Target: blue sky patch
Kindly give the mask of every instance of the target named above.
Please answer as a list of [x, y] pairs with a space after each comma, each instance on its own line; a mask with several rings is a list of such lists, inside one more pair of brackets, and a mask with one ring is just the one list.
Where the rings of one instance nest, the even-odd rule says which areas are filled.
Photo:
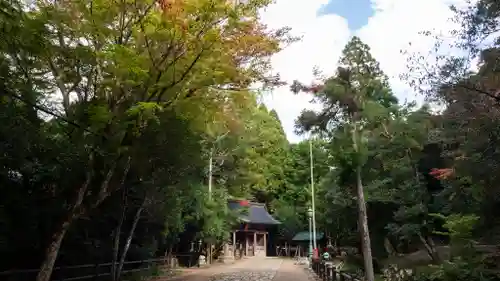
[[331, 0], [328, 4], [322, 7], [318, 13], [319, 15], [334, 14], [338, 15], [347, 19], [350, 31], [356, 31], [368, 23], [368, 20], [374, 13], [370, 0]]

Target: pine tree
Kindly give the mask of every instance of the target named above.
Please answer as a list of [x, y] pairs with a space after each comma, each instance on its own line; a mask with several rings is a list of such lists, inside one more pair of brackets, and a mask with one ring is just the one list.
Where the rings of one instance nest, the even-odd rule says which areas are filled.
[[378, 131], [385, 121], [389, 119], [391, 113], [397, 110], [397, 99], [390, 90], [387, 76], [382, 72], [377, 61], [371, 56], [369, 47], [357, 37], [353, 37], [343, 51], [343, 55], [339, 62], [339, 66], [335, 75], [325, 81], [323, 85], [304, 86], [298, 82], [294, 83], [294, 89], [312, 92], [317, 100], [323, 104], [323, 109], [320, 113], [304, 112], [298, 121], [298, 126], [304, 130], [320, 132], [329, 136], [331, 141], [342, 147], [342, 164], [340, 168], [346, 173], [342, 183], [356, 186], [356, 194], [358, 206], [358, 223], [361, 236], [366, 278], [369, 281], [374, 281], [374, 273], [365, 199], [363, 187], [362, 171], [368, 156], [368, 149], [367, 142], [371, 134]]

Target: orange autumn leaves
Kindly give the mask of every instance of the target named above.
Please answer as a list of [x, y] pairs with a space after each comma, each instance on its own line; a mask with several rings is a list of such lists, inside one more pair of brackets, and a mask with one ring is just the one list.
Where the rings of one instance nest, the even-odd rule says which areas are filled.
[[177, 15], [182, 13], [184, 9], [183, 7], [185, 1], [183, 0], [160, 0], [159, 3], [160, 6], [164, 13], [171, 14], [177, 14]]
[[[173, 49], [176, 56], [171, 60], [178, 68], [191, 69], [186, 76], [184, 85], [190, 89], [194, 89], [187, 102], [182, 104], [182, 108], [199, 106], [192, 100], [197, 99], [205, 106], [202, 110], [205, 114], [197, 114], [196, 118], [206, 119], [219, 124], [223, 133], [227, 129], [231, 131], [244, 130], [239, 115], [247, 114], [246, 109], [251, 102], [253, 83], [257, 83], [267, 86], [274, 86], [280, 82], [279, 77], [275, 79], [270, 69], [270, 57], [279, 51], [284, 42], [289, 38], [287, 29], [272, 30], [263, 24], [258, 17], [258, 8], [265, 5], [268, 0], [254, 0], [235, 6], [232, 1], [220, 0], [158, 0], [153, 19], [155, 29], [149, 37], [154, 38], [161, 38], [165, 46], [159, 44], [155, 46], [162, 54], [165, 47]], [[197, 112], [197, 108], [192, 111]]]
[[231, 1], [217, 0], [213, 1], [205, 0], [159, 0], [159, 6], [164, 18], [171, 23], [173, 28], [178, 30], [177, 36], [181, 37], [185, 40], [194, 40], [193, 45], [205, 42], [212, 53], [220, 58], [220, 68], [237, 69], [243, 75], [235, 75], [232, 80], [244, 86], [248, 86], [258, 80], [266, 82], [270, 80], [266, 75], [270, 69], [269, 57], [281, 50], [282, 44], [291, 38], [286, 27], [277, 30], [273, 30], [264, 25], [249, 7], [235, 7]]
[[443, 168], [441, 169], [433, 168], [429, 174], [437, 179], [442, 180], [447, 179], [454, 175], [454, 169], [452, 168]]
[[189, 24], [188, 19], [185, 15], [185, 0], [159, 0], [158, 2], [161, 10], [164, 16], [180, 27], [183, 32], [187, 32]]

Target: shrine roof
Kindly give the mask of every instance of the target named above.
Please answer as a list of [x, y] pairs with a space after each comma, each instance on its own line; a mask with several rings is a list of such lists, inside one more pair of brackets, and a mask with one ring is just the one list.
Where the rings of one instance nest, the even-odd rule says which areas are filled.
[[[310, 239], [310, 235], [309, 231], [304, 231], [297, 233], [292, 239], [292, 241], [309, 241]], [[324, 233], [322, 232], [317, 232], [316, 235], [316, 240], [320, 240], [324, 238]]]
[[[251, 202], [244, 200], [230, 200], [228, 204], [229, 209], [235, 211], [243, 211], [239, 216], [240, 220], [247, 223], [269, 225], [276, 225], [281, 223], [271, 216], [266, 208], [265, 204], [255, 202]], [[247, 208], [247, 211], [244, 209]]]

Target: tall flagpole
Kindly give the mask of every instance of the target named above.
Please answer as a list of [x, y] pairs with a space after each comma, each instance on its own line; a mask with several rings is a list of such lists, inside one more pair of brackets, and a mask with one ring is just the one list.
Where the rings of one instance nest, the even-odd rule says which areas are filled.
[[[213, 176], [213, 164], [214, 152], [215, 144], [228, 135], [229, 131], [228, 131], [222, 135], [218, 136], [212, 145], [212, 148], [210, 149], [209, 162], [209, 166], [208, 185], [208, 189], [209, 201], [212, 201], [212, 192], [213, 186], [212, 188]], [[207, 256], [207, 260], [208, 264], [211, 264], [213, 255], [212, 250], [212, 243], [208, 243]]]
[[312, 139], [311, 137], [309, 141], [310, 155], [310, 168], [311, 188], [311, 193], [312, 213], [312, 217], [313, 237], [313, 243], [314, 251], [317, 251], [316, 229], [315, 208], [315, 198], [314, 179], [313, 158], [312, 143]]
[[[208, 185], [208, 189], [209, 201], [212, 201], [212, 187], [213, 159], [213, 147], [210, 151], [209, 162], [209, 172]], [[211, 264], [212, 262], [212, 244], [213, 243], [209, 242], [208, 245], [206, 261], [207, 261], [207, 264]]]
[[210, 150], [209, 163], [209, 173], [208, 184], [209, 200], [213, 199], [212, 198], [212, 189], [213, 165], [213, 149]]

